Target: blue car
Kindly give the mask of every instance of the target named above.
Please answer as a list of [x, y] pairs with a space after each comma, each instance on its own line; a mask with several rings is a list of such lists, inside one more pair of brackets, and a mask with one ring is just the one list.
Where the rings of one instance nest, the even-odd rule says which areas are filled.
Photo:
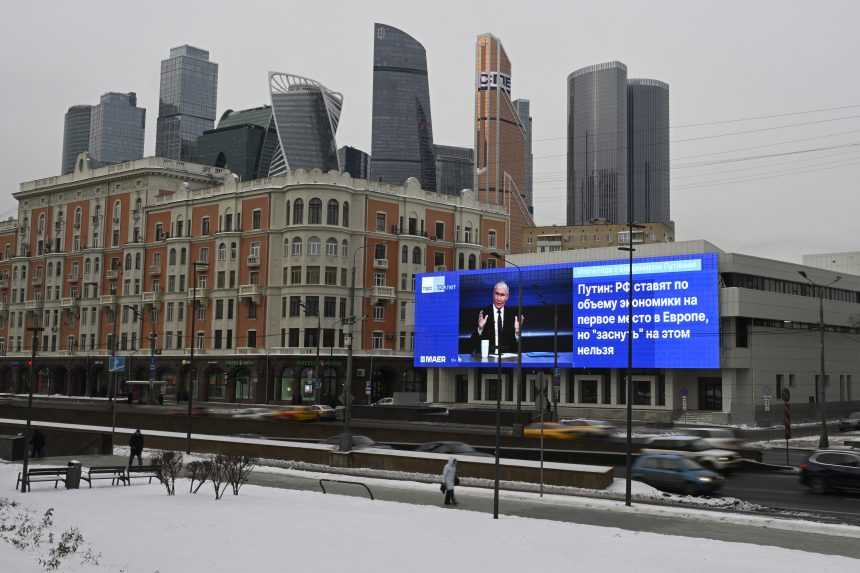
[[639, 456], [632, 468], [632, 478], [645, 483], [663, 491], [674, 492], [690, 495], [715, 493], [723, 486], [724, 478], [718, 474], [681, 455], [675, 454], [644, 454]]

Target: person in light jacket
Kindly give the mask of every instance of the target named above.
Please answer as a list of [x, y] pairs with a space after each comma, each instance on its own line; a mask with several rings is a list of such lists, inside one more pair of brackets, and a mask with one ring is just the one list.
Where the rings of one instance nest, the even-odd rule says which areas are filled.
[[459, 481], [457, 477], [457, 470], [456, 459], [451, 457], [444, 468], [442, 476], [442, 484], [445, 495], [444, 502], [445, 505], [457, 505], [454, 493], [455, 487]]

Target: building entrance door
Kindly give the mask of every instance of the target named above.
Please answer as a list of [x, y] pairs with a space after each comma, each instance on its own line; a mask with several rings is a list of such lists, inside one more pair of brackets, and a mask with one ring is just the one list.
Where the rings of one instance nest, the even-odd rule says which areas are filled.
[[468, 395], [469, 385], [468, 376], [464, 375], [457, 375], [455, 383], [455, 402], [459, 403], [463, 403], [468, 402]]
[[722, 411], [722, 382], [721, 378], [714, 378], [709, 377], [698, 379], [699, 393], [699, 410]]

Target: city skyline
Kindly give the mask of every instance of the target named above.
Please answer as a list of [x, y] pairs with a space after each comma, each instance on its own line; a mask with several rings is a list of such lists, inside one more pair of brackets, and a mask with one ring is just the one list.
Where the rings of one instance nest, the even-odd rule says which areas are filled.
[[[536, 223], [565, 223], [556, 205], [565, 198], [564, 79], [570, 71], [597, 61], [623, 60], [637, 76], [660, 78], [672, 86], [672, 217], [678, 224], [678, 239], [705, 238], [729, 249], [798, 261], [802, 252], [853, 250], [855, 244], [840, 231], [851, 224], [849, 217], [860, 200], [849, 193], [852, 174], [849, 150], [770, 161], [715, 164], [715, 160], [756, 154], [743, 148], [763, 146], [761, 153], [851, 143], [855, 81], [838, 72], [836, 54], [855, 51], [858, 41], [843, 27], [858, 7], [843, 3], [847, 17], [835, 22], [803, 6], [774, 11], [768, 2], [752, 7], [742, 23], [731, 17], [732, 10], [674, 4], [644, 10], [634, 2], [610, 8], [587, 5], [551, 8], [515, 19], [471, 6], [444, 3], [418, 15], [395, 3], [378, 3], [362, 11], [341, 5], [329, 31], [341, 39], [299, 59], [289, 52], [314, 43], [312, 29], [274, 40], [278, 14], [296, 7], [273, 7], [271, 23], [260, 24], [248, 14], [224, 21], [220, 4], [213, 6], [212, 14], [197, 14], [193, 30], [183, 25], [186, 8], [177, 8], [177, 18], [159, 22], [159, 33], [144, 38], [135, 51], [97, 49], [106, 40], [121, 39], [121, 9], [99, 19], [105, 39], [76, 39], [60, 56], [48, 59], [28, 54], [3, 64], [6, 78], [34, 94], [25, 102], [14, 89], [3, 96], [6, 107], [17, 111], [2, 120], [2, 129], [15, 135], [15, 145], [3, 147], [8, 161], [2, 176], [6, 189], [15, 190], [20, 182], [58, 174], [57, 156], [61, 154], [63, 115], [69, 107], [117, 86], [136, 91], [141, 106], [153, 110], [158, 98], [157, 64], [169, 47], [186, 43], [207, 47], [222, 69], [218, 111], [251, 107], [267, 100], [260, 78], [270, 69], [289, 69], [341, 89], [347, 98], [337, 144], [370, 149], [372, 32], [374, 21], [389, 23], [422, 40], [434, 78], [430, 86], [435, 141], [451, 145], [471, 145], [473, 63], [464, 59], [478, 34], [489, 31], [502, 38], [517, 64], [517, 93], [530, 99], [534, 118], [534, 186]], [[49, 16], [43, 8], [22, 6], [14, 8], [9, 20], [18, 23], [4, 35], [4, 46], [25, 45], [36, 29], [60, 41], [91, 21], [63, 6]], [[779, 223], [760, 221], [774, 203], [793, 206]], [[144, 156], [154, 154], [156, 114], [150, 112]], [[734, 26], [743, 41], [725, 47], [718, 30]], [[800, 234], [791, 230], [808, 227], [808, 220], [829, 221], [823, 228]], [[71, 63], [85, 56], [93, 74], [80, 74]], [[598, 35], [588, 23], [609, 20], [615, 24]], [[772, 30], [767, 44], [758, 39], [762, 21]], [[15, 213], [13, 201], [0, 202], [3, 218]], [[307, 17], [325, 17], [322, 8], [301, 8]], [[156, 18], [157, 10], [140, 16], [142, 25]], [[239, 32], [254, 20], [254, 35]], [[733, 123], [718, 123], [762, 116], [769, 118]], [[746, 234], [729, 233], [727, 227], [748, 229]], [[797, 70], [803, 70], [805, 80], [797, 85]], [[817, 41], [827, 28], [827, 42]]]

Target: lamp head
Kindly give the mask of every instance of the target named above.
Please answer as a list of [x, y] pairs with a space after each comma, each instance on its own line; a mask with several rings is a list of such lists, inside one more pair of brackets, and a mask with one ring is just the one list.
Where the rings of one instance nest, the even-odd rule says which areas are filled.
[[798, 273], [804, 278], [808, 280], [808, 277], [806, 272], [802, 270], [798, 271]]

